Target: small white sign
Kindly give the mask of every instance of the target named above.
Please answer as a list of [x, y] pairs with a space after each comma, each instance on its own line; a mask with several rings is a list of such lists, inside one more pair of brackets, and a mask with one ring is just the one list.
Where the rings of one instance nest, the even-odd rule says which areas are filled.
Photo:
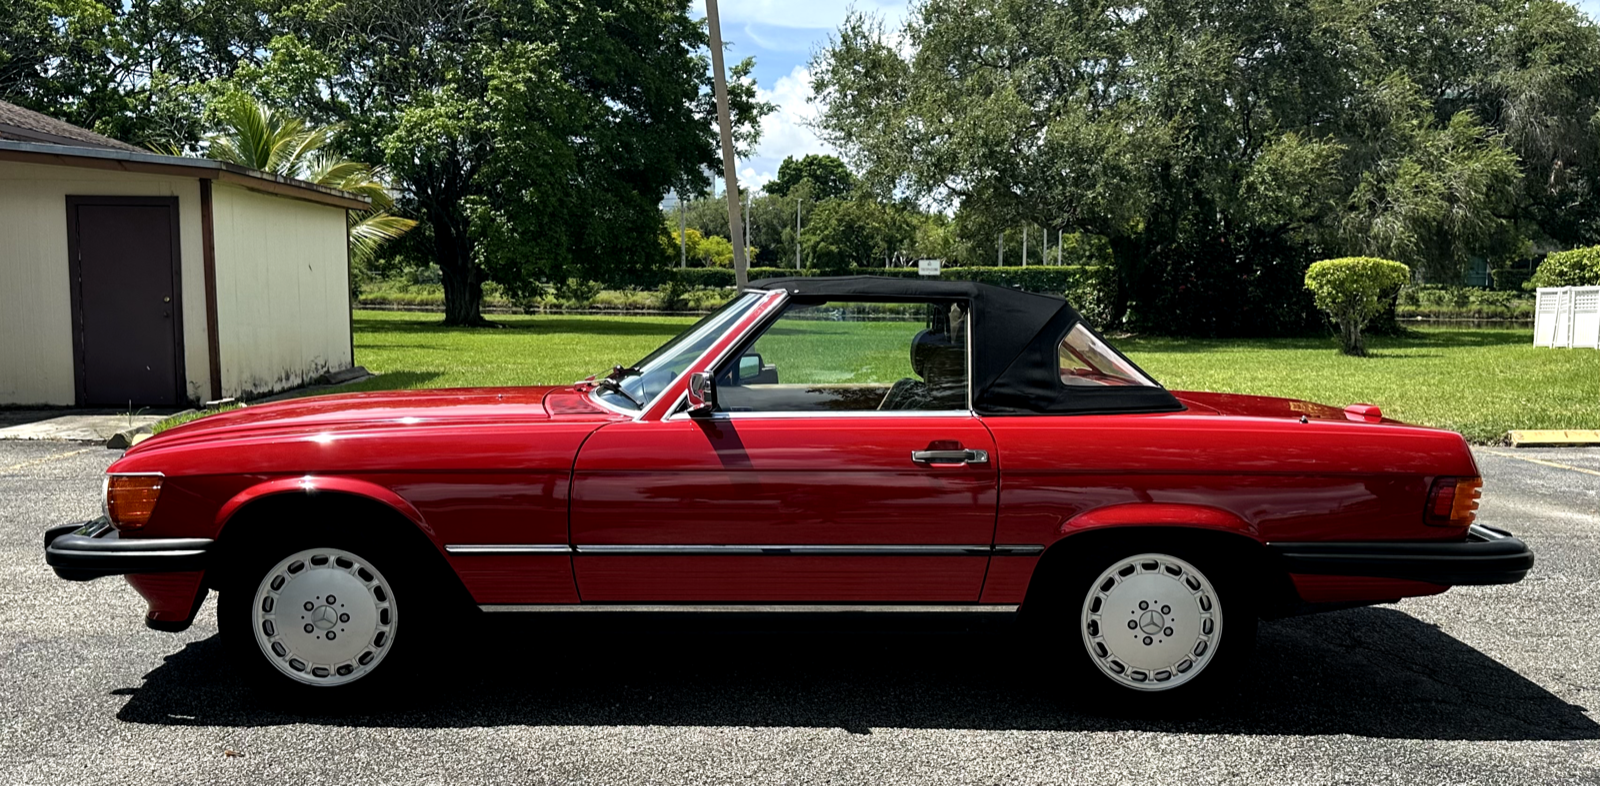
[[941, 271], [941, 265], [942, 261], [938, 259], [922, 259], [918, 261], [918, 271], [920, 276], [939, 276]]

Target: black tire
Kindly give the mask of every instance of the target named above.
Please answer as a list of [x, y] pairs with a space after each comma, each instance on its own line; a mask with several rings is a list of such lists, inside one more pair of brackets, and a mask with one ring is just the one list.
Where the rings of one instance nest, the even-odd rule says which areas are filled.
[[[1146, 538], [1141, 546], [1128, 541], [1102, 542], [1073, 553], [1064, 563], [1057, 563], [1054, 579], [1024, 613], [1035, 646], [1042, 646], [1070, 661], [1069, 677], [1060, 688], [1087, 711], [1112, 716], [1186, 716], [1209, 713], [1227, 702], [1253, 652], [1258, 619], [1253, 565], [1241, 555], [1195, 538]], [[1171, 582], [1183, 591], [1160, 589]], [[1191, 600], [1195, 605], [1184, 607], [1179, 600]]]
[[446, 606], [416, 556], [373, 534], [361, 535], [353, 528], [328, 527], [315, 534], [303, 531], [277, 538], [256, 538], [248, 547], [236, 550], [229, 579], [219, 595], [218, 626], [230, 661], [264, 701], [300, 712], [323, 713], [364, 712], [377, 702], [387, 704], [402, 692], [391, 690], [422, 664]]

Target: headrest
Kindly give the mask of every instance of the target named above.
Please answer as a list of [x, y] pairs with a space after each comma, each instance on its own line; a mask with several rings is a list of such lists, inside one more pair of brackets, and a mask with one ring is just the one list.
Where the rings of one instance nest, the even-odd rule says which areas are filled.
[[925, 329], [916, 334], [911, 343], [910, 350], [910, 359], [913, 372], [925, 380], [930, 380], [930, 375], [949, 374], [959, 371], [961, 364], [961, 348], [954, 343], [944, 331]]

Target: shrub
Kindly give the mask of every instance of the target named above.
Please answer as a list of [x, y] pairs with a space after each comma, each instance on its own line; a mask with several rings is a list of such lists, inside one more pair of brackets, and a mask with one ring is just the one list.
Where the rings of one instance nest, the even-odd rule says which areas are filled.
[[593, 282], [578, 278], [570, 278], [555, 287], [555, 298], [566, 307], [579, 309], [588, 307], [602, 293], [602, 284], [598, 282]]
[[1600, 246], [1592, 246], [1549, 254], [1530, 279], [1530, 283], [1535, 287], [1593, 286], [1600, 285]]
[[1400, 289], [1410, 280], [1410, 269], [1403, 264], [1388, 260], [1366, 257], [1348, 257], [1321, 261], [1311, 265], [1305, 276], [1305, 285], [1312, 293], [1318, 308], [1326, 312], [1339, 327], [1341, 348], [1345, 354], [1361, 356], [1366, 354], [1361, 330], [1395, 301]]
[[691, 290], [678, 277], [672, 277], [660, 289], [659, 307], [662, 311], [673, 312], [682, 311], [686, 306], [686, 295]]
[[[1404, 319], [1424, 318], [1454, 320], [1507, 320], [1528, 319], [1532, 317], [1534, 298], [1524, 293], [1466, 287], [1447, 287], [1436, 285], [1404, 286], [1398, 300], [1398, 316]], [[1368, 333], [1373, 332], [1369, 324]]]

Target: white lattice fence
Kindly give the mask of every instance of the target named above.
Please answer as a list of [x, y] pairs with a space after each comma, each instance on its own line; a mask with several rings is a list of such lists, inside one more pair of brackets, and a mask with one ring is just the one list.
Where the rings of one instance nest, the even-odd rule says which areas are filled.
[[1535, 313], [1534, 345], [1546, 347], [1583, 347], [1600, 349], [1600, 287], [1538, 288]]

